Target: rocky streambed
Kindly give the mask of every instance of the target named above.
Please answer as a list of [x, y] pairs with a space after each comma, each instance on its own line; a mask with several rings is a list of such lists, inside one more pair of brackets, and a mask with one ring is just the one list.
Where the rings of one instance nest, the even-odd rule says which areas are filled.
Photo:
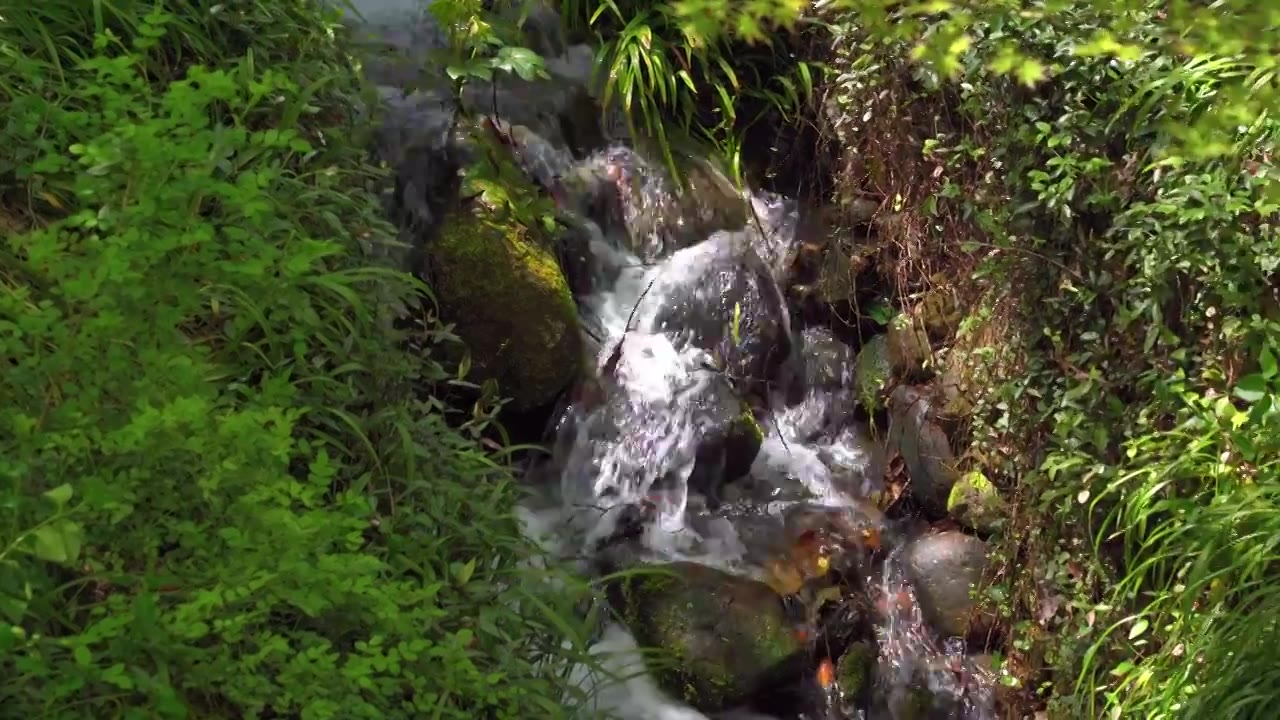
[[[533, 498], [523, 512], [530, 532], [552, 554], [576, 559], [597, 578], [611, 612], [595, 649], [624, 681], [581, 670], [576, 680], [595, 689], [595, 710], [625, 718], [769, 717], [782, 718], [992, 718], [994, 678], [982, 659], [1000, 625], [981, 591], [989, 558], [982, 534], [999, 529], [998, 499], [978, 474], [960, 475], [947, 420], [964, 406], [964, 376], [924, 369], [939, 318], [901, 318], [885, 323], [843, 322], [864, 297], [868, 258], [875, 250], [875, 209], [829, 208], [770, 193], [738, 190], [703, 158], [689, 158], [688, 182], [682, 187], [601, 109], [592, 76], [593, 48], [567, 44], [554, 12], [542, 7], [526, 25], [528, 45], [544, 55], [550, 77], [532, 82], [513, 77], [468, 86], [458, 106], [429, 54], [443, 42], [434, 19], [402, 4], [363, 2], [357, 28], [367, 48], [367, 77], [378, 86], [383, 124], [377, 151], [397, 172], [387, 207], [402, 229], [404, 247], [380, 249], [385, 258], [424, 277], [435, 291], [440, 314], [469, 346], [473, 381], [496, 381], [514, 414], [545, 419], [550, 457], [526, 468]], [[458, 172], [488, 152], [520, 171], [505, 181], [554, 207], [561, 222], [552, 230], [523, 223], [491, 198], [462, 188]]]

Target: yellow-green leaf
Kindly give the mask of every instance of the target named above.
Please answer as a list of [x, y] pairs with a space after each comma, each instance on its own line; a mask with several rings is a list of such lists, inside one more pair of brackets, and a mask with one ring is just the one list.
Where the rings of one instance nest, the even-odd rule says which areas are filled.
[[83, 531], [77, 523], [67, 519], [62, 519], [41, 527], [34, 532], [34, 555], [43, 560], [63, 564], [70, 564], [78, 560], [83, 540]]

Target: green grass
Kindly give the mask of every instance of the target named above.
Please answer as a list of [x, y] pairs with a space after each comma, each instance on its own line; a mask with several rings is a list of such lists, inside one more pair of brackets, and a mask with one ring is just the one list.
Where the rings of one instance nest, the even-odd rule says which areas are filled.
[[[528, 552], [511, 511], [518, 495], [505, 462], [478, 443], [491, 413], [452, 419], [436, 398], [455, 375], [430, 353], [410, 352], [388, 309], [429, 303], [429, 291], [409, 276], [371, 263], [361, 248], [394, 240], [375, 193], [386, 179], [366, 161], [368, 122], [359, 119], [363, 95], [335, 15], [310, 2], [10, 1], [0, 2], [0, 103], [6, 107], [0, 152], [0, 355], [5, 367], [0, 386], [0, 652], [0, 706], [15, 717], [547, 717], [567, 716], [562, 675], [575, 650], [559, 648], [565, 633], [583, 642], [567, 591], [546, 592], [519, 569]], [[452, 340], [423, 317], [418, 324], [429, 348]]]

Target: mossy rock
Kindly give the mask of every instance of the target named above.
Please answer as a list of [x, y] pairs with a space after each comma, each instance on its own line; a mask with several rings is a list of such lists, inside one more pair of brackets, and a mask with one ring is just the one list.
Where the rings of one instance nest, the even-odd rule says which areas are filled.
[[428, 274], [444, 320], [451, 322], [471, 353], [471, 370], [468, 379], [474, 382], [496, 381], [502, 394], [511, 399], [511, 409], [526, 410], [546, 405], [577, 378], [582, 358], [581, 338], [575, 302], [551, 248], [528, 230], [476, 204], [448, 215], [428, 250]]
[[781, 597], [766, 584], [691, 562], [675, 562], [634, 571], [611, 583], [610, 602], [635, 636], [640, 647], [653, 651], [646, 659], [661, 688], [703, 711], [713, 712], [736, 706], [748, 700], [756, 691], [787, 673], [805, 653], [804, 641], [786, 611]]
[[981, 533], [990, 533], [999, 529], [1004, 523], [1005, 504], [997, 489], [981, 471], [972, 471], [962, 476], [952, 488], [947, 501], [947, 510], [950, 515], [963, 524]]
[[868, 641], [859, 641], [852, 644], [840, 658], [836, 671], [836, 679], [843, 704], [861, 708], [872, 689], [879, 653], [875, 643]]
[[855, 386], [858, 399], [868, 411], [874, 411], [883, 406], [883, 394], [892, 376], [893, 369], [892, 356], [887, 336], [882, 334], [871, 338], [860, 350], [855, 362]]
[[899, 375], [909, 375], [920, 370], [930, 358], [931, 348], [927, 333], [922, 322], [907, 314], [900, 314], [891, 320], [885, 335], [891, 367]]

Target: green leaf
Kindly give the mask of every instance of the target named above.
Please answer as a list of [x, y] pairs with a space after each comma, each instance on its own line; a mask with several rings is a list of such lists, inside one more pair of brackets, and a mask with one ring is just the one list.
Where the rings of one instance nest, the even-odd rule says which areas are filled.
[[86, 646], [82, 645], [76, 645], [72, 651], [73, 658], [77, 665], [86, 667], [92, 664], [92, 654]]
[[1267, 394], [1267, 385], [1264, 376], [1260, 374], [1253, 374], [1241, 378], [1233, 390], [1233, 394], [1237, 397], [1247, 402], [1253, 403], [1259, 400]]
[[536, 53], [529, 49], [521, 47], [504, 47], [499, 52], [492, 65], [498, 69], [513, 72], [526, 81], [531, 81], [546, 75], [542, 58]]
[[1139, 618], [1134, 624], [1128, 634], [1128, 639], [1133, 640], [1142, 635], [1149, 628], [1149, 621], [1144, 618]]
[[1016, 67], [1016, 75], [1019, 81], [1024, 85], [1032, 87], [1045, 78], [1045, 69], [1043, 65], [1034, 59], [1026, 58]]
[[73, 489], [70, 484], [66, 483], [45, 492], [44, 495], [60, 508], [64, 507], [73, 495]]
[[1269, 346], [1263, 348], [1259, 359], [1262, 375], [1265, 379], [1271, 379], [1275, 377], [1277, 373], [1277, 361]]
[[118, 663], [108, 668], [103, 671], [101, 676], [104, 681], [124, 690], [132, 690], [134, 687], [134, 682], [122, 663]]
[[477, 561], [473, 558], [466, 563], [453, 563], [451, 569], [458, 585], [462, 586], [467, 584], [470, 580], [474, 573]]
[[76, 561], [80, 553], [83, 537], [82, 528], [76, 523], [67, 519], [62, 519], [37, 529], [34, 534], [34, 554], [39, 558], [46, 561], [64, 564], [70, 564]]

